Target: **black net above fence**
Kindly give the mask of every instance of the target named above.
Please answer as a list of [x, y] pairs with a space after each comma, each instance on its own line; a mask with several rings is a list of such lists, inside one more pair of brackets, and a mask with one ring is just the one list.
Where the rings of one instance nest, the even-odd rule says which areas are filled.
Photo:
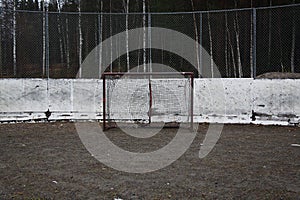
[[[133, 69], [139, 71], [150, 72], [149, 65], [143, 68], [143, 63], [159, 63], [169, 66], [177, 71], [192, 71], [197, 77], [201, 77], [201, 70], [213, 61], [216, 65], [222, 77], [227, 78], [249, 78], [269, 72], [300, 72], [300, 5], [259, 9], [251, 9], [220, 11], [187, 13], [148, 13], [144, 14], [138, 13], [125, 14], [85, 13], [64, 13], [19, 11], [3, 10], [0, 14], [0, 78], [75, 78], [81, 76], [80, 68], [83, 62], [92, 52], [98, 55], [95, 67], [108, 72], [125, 72]], [[173, 52], [163, 50], [165, 40], [169, 35], [160, 35], [162, 49], [151, 48], [152, 40], [150, 27], [159, 27], [177, 31], [186, 35], [199, 43], [189, 50], [197, 57], [197, 66], [193, 67], [190, 62]], [[121, 53], [120, 49], [124, 47], [124, 38], [120, 36], [110, 41], [109, 37], [141, 27], [145, 32], [136, 38], [125, 37], [129, 46], [131, 41], [137, 41], [140, 48], [130, 52]], [[112, 46], [110, 50], [99, 48], [100, 43], [105, 41]], [[212, 58], [209, 62], [203, 61], [203, 50]], [[111, 61], [109, 65], [103, 66], [103, 57]], [[101, 73], [96, 73], [90, 78], [100, 78]], [[215, 72], [211, 71], [209, 76], [213, 77]]]

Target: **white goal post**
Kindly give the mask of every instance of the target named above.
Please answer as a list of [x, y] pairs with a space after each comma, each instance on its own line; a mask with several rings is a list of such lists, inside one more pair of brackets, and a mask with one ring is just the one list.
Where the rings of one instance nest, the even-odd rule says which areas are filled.
[[171, 124], [176, 124], [183, 123], [188, 124], [192, 129], [193, 123], [193, 116], [194, 76], [193, 72], [153, 72], [149, 73], [131, 72], [126, 73], [110, 72], [102, 73], [103, 83], [103, 129], [104, 131], [114, 126], [118, 122], [132, 123], [144, 125], [159, 122]]

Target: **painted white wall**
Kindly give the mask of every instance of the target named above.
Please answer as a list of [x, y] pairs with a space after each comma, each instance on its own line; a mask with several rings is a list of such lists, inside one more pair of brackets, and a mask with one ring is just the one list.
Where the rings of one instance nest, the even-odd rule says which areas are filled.
[[202, 122], [234, 123], [250, 123], [251, 119], [252, 111], [251, 92], [251, 84], [253, 83], [253, 79], [195, 79], [195, 92], [194, 96], [195, 102], [195, 121]]
[[[300, 80], [293, 80], [289, 79], [281, 80], [275, 79], [271, 80], [235, 79], [195, 79], [194, 96], [194, 122], [242, 123], [271, 124], [279, 124], [286, 125], [300, 122]], [[71, 120], [82, 119], [102, 119], [102, 80], [84, 79], [0, 79], [0, 121], [12, 121], [25, 120], [46, 119], [45, 112], [49, 109], [51, 113], [50, 120], [71, 119]], [[176, 80], [168, 80], [167, 89], [171, 91], [176, 95], [182, 96], [184, 83]], [[119, 107], [115, 107], [116, 110], [121, 109], [126, 105], [124, 98], [128, 92], [128, 88], [124, 87], [121, 91]], [[170, 106], [185, 105], [187, 102], [181, 102], [173, 99]], [[159, 116], [157, 120], [166, 120], [171, 116]]]
[[277, 124], [280, 122], [284, 122], [284, 124], [293, 123], [300, 123], [300, 105], [299, 101], [300, 97], [300, 79], [289, 79], [278, 80], [274, 79], [272, 80], [257, 80], [253, 81], [252, 92], [252, 108], [257, 115], [257, 121], [268, 121], [268, 123]]

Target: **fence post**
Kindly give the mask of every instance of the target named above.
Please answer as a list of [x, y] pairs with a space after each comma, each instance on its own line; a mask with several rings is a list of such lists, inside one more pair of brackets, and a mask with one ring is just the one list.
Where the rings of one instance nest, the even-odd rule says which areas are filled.
[[253, 36], [253, 50], [252, 54], [253, 52], [252, 58], [253, 56], [253, 64], [252, 69], [253, 75], [252, 73], [253, 78], [256, 78], [256, 68], [257, 52], [257, 43], [256, 39], [257, 35], [257, 29], [256, 12], [256, 8], [253, 8], [253, 34], [252, 32]]
[[45, 61], [46, 59], [46, 73], [48, 80], [50, 77], [49, 61], [50, 57], [49, 59], [49, 22], [48, 9], [48, 5], [46, 9], [45, 24], [45, 28], [46, 32], [45, 30], [46, 46], [46, 53], [45, 57], [46, 55]]

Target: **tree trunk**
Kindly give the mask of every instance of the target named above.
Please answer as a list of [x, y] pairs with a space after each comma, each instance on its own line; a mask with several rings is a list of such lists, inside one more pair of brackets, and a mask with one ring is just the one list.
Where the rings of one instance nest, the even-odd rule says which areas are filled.
[[281, 68], [281, 72], [286, 72], [283, 62], [283, 58], [282, 43], [282, 30], [280, 24], [278, 23], [279, 40], [280, 55], [280, 62]]
[[[94, 25], [95, 29], [94, 34], [94, 42], [95, 42], [94, 44], [96, 48], [95, 51], [95, 58], [97, 58], [98, 64], [97, 62], [98, 66], [98, 69], [100, 69], [99, 66], [99, 51], [98, 44], [100, 43], [99, 40], [99, 30], [100, 20], [100, 16], [98, 13], [97, 18], [95, 18], [95, 22]], [[99, 70], [98, 78], [102, 76], [100, 76], [100, 71]]]
[[[208, 30], [209, 34], [209, 38], [210, 54], [209, 52], [210, 56], [210, 62], [211, 74], [211, 78], [215, 77], [214, 76], [214, 71], [213, 64], [214, 66], [213, 53], [213, 47], [212, 34], [210, 20], [210, 12], [208, 12], [207, 15]], [[209, 11], [209, 0], [206, 1], [207, 8]]]
[[[238, 20], [238, 16], [237, 12], [239, 11], [236, 11], [235, 14], [234, 27], [236, 35], [236, 46], [237, 52], [238, 66], [239, 78], [242, 78], [243, 76], [242, 66], [241, 61], [240, 48], [239, 27]], [[235, 8], [237, 8], [237, 1], [235, 0]]]
[[[291, 56], [291, 72], [294, 73], [295, 71], [294, 61], [295, 57], [295, 44], [296, 30], [295, 15], [295, 8], [292, 9], [294, 9], [293, 12], [293, 22], [292, 37], [292, 41]], [[295, 0], [293, 0], [294, 5], [295, 4]]]
[[57, 0], [57, 4], [58, 8], [57, 8], [59, 13], [58, 14], [57, 20], [58, 28], [59, 43], [60, 53], [60, 60], [61, 58], [60, 63], [63, 64], [64, 62], [64, 54], [63, 45], [63, 41], [62, 36], [63, 38], [62, 31], [61, 19], [60, 17], [61, 11], [60, 4], [60, 0]]
[[230, 77], [228, 67], [228, 33], [227, 35], [228, 21], [227, 12], [225, 12], [225, 35], [224, 33], [225, 41], [225, 61], [226, 77], [228, 78]]
[[146, 0], [143, 0], [143, 71], [145, 72], [147, 71], [146, 66], [147, 59], [146, 50]]
[[211, 29], [210, 18], [210, 14], [209, 12], [207, 13], [208, 17], [208, 26], [209, 36], [210, 52], [210, 62], [211, 74], [211, 78], [214, 78], [214, 69], [213, 64], [214, 66], [213, 53], [213, 49], [212, 34]]
[[99, 61], [98, 65], [99, 69], [99, 77], [101, 77], [103, 72], [101, 71], [103, 70], [102, 67], [102, 53], [103, 45], [102, 47], [103, 31], [103, 13], [102, 15], [103, 11], [103, 0], [101, 0], [100, 5], [100, 12], [101, 12], [99, 23], [99, 46], [100, 44], [99, 49], [99, 58], [98, 63]]
[[127, 68], [127, 72], [131, 71], [130, 70], [130, 65], [129, 50], [129, 31], [128, 33], [129, 26], [128, 28], [129, 22], [129, 6], [130, 0], [126, 0], [126, 2], [125, 4], [125, 0], [123, 0], [124, 9], [126, 14], [126, 54]]
[[[269, 26], [268, 31], [269, 29], [268, 36], [268, 67], [270, 67], [271, 63], [271, 55], [272, 39], [272, 12], [271, 14], [272, 10], [270, 8], [269, 10]], [[272, 0], [269, 0], [269, 5], [271, 8], [272, 4]]]
[[148, 17], [148, 35], [149, 41], [148, 39], [149, 43], [149, 62], [148, 60], [149, 64], [149, 71], [151, 74], [152, 70], [152, 50], [151, 43], [152, 45], [151, 30], [151, 18], [150, 9], [150, 5], [148, 5], [148, 14], [149, 12]]
[[0, 17], [0, 77], [3, 77], [3, 71], [2, 67], [3, 69], [2, 60], [2, 37], [3, 21], [3, 4], [2, 0], [0, 0], [0, 10], [1, 8]]
[[[137, 72], [139, 72], [140, 66], [139, 68], [141, 61], [140, 62], [141, 57], [141, 47], [140, 49], [141, 45], [140, 42], [138, 44], [137, 60]], [[140, 0], [136, 0], [136, 5], [135, 10], [136, 12], [140, 12]], [[139, 23], [140, 17], [140, 15], [134, 15], [135, 23]], [[140, 41], [140, 37], [139, 35], [138, 42], [139, 40]]]
[[45, 28], [46, 24], [46, 16], [45, 3], [46, 2], [42, 1], [43, 17], [43, 65], [42, 63], [43, 78], [46, 74], [46, 26]]
[[[226, 30], [228, 37], [228, 41], [230, 49], [232, 61], [233, 68], [234, 78], [238, 77], [237, 76], [236, 69], [235, 57], [233, 47], [231, 40], [231, 36], [228, 25], [228, 20], [227, 20], [226, 21]], [[227, 19], [227, 13], [226, 14], [226, 19]]]
[[[254, 60], [253, 55], [253, 30], [254, 32], [253, 23], [253, 12], [250, 13], [252, 13], [250, 23], [250, 68], [251, 78], [254, 78], [254, 72], [253, 65], [254, 67], [253, 62], [254, 64], [253, 58]], [[251, 0], [251, 9], [253, 6], [253, 0]]]
[[82, 34], [81, 19], [81, 0], [79, 0], [78, 8], [79, 16], [78, 21], [79, 37], [79, 70], [78, 74], [80, 79], [82, 75], [82, 68], [81, 70], [82, 64], [82, 49], [83, 41]]
[[[195, 13], [193, 13], [193, 20], [194, 24], [195, 38], [196, 42], [195, 43], [196, 54], [197, 64], [197, 69], [199, 73], [200, 71], [200, 65], [199, 50], [199, 41], [198, 30], [197, 26], [196, 17]], [[194, 12], [195, 11], [194, 4], [193, 0], [190, 0], [191, 2], [192, 11]], [[202, 76], [200, 75], [202, 74], [198, 73], [199, 78]]]
[[[113, 58], [112, 56], [113, 52], [113, 48], [112, 33], [113, 35], [112, 30], [112, 15], [110, 14], [110, 72], [114, 71], [113, 70]], [[110, 0], [110, 12], [111, 14], [112, 12], [112, 0]]]
[[16, 2], [17, 1], [13, 0], [13, 31], [12, 29], [13, 33], [13, 67], [14, 75], [16, 78], [17, 74], [17, 49], [16, 44], [17, 46], [16, 41]]
[[70, 46], [69, 39], [69, 27], [68, 16], [66, 16], [66, 44], [65, 48], [66, 54], [67, 67], [69, 70], [70, 66], [70, 49], [69, 44]]

